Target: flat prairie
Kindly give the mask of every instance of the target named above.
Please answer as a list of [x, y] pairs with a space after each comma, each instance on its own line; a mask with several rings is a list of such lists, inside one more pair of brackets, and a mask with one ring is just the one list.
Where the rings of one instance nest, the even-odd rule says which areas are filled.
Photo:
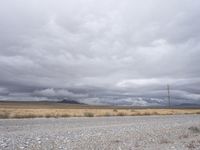
[[92, 105], [76, 104], [70, 104], [51, 102], [0, 102], [0, 118], [5, 118], [3, 119], [10, 118], [39, 118], [43, 117], [47, 118], [56, 117], [54, 118], [63, 117], [91, 117], [112, 116], [132, 116], [153, 115], [169, 115], [196, 114], [200, 114], [200, 108], [181, 108], [151, 107], [138, 107], [106, 106], [96, 106]]

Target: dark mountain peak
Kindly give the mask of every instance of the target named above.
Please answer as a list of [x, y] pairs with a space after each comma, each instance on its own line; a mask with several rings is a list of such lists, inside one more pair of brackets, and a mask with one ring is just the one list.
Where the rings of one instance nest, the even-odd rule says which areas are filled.
[[58, 102], [60, 103], [73, 104], [83, 104], [79, 102], [74, 100], [68, 99], [64, 99], [61, 101]]

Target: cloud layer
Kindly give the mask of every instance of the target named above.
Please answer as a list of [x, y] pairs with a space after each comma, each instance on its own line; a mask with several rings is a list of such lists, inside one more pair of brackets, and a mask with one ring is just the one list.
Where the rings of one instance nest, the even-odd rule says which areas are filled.
[[127, 104], [140, 105], [157, 105], [166, 103], [166, 84], [170, 84], [172, 97], [175, 103], [180, 103], [184, 102], [193, 103], [200, 103], [200, 69], [199, 65], [200, 47], [200, 22], [198, 18], [200, 17], [200, 2], [196, 1], [180, 0], [168, 1], [153, 0], [145, 1], [127, 0], [123, 1], [117, 0], [104, 0], [100, 1], [96, 0], [71, 0], [65, 1], [45, 0], [41, 1], [37, 0], [18, 0], [16, 1], [8, 0], [0, 2], [0, 98], [6, 100], [56, 100], [64, 98], [69, 98], [74, 99], [88, 103], [118, 103], [127, 102]]

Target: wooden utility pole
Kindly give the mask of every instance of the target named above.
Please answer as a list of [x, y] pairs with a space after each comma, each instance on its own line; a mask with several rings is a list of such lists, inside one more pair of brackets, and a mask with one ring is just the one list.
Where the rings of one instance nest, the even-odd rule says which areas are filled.
[[170, 92], [170, 87], [168, 83], [167, 85], [168, 97], [168, 107], [170, 108], [171, 107], [171, 103]]

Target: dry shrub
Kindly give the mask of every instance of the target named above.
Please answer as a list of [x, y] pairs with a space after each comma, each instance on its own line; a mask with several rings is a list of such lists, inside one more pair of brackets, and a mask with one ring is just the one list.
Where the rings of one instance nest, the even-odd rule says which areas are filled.
[[138, 112], [136, 113], [132, 113], [131, 116], [140, 116], [142, 114]]
[[191, 126], [193, 127], [187, 128], [194, 133], [200, 133], [200, 129], [197, 127]]
[[86, 117], [94, 117], [94, 114], [90, 112], [85, 112], [84, 115]]
[[10, 118], [10, 113], [5, 111], [1, 113], [0, 114], [0, 119], [5, 119]]
[[120, 112], [116, 115], [119, 116], [126, 116], [127, 114], [123, 112]]
[[53, 114], [45, 114], [45, 118], [49, 118], [53, 117]]
[[152, 115], [161, 115], [157, 112], [153, 112]]
[[61, 114], [60, 117], [72, 117], [68, 114]]
[[44, 117], [42, 115], [28, 114], [16, 114], [11, 117], [13, 118], [21, 119], [26, 118], [39, 118]]
[[70, 115], [68, 114], [56, 114], [58, 113], [54, 114], [53, 113], [51, 114], [45, 114], [45, 116], [43, 117], [48, 118], [52, 118], [55, 117], [53, 118], [66, 117], [70, 117]]
[[151, 115], [151, 113], [149, 112], [144, 112], [143, 115]]
[[113, 112], [118, 112], [118, 110], [117, 109], [113, 109]]
[[192, 114], [190, 112], [186, 112], [182, 114], [188, 115]]
[[161, 114], [164, 115], [173, 115], [173, 113], [164, 113], [166, 114]]

